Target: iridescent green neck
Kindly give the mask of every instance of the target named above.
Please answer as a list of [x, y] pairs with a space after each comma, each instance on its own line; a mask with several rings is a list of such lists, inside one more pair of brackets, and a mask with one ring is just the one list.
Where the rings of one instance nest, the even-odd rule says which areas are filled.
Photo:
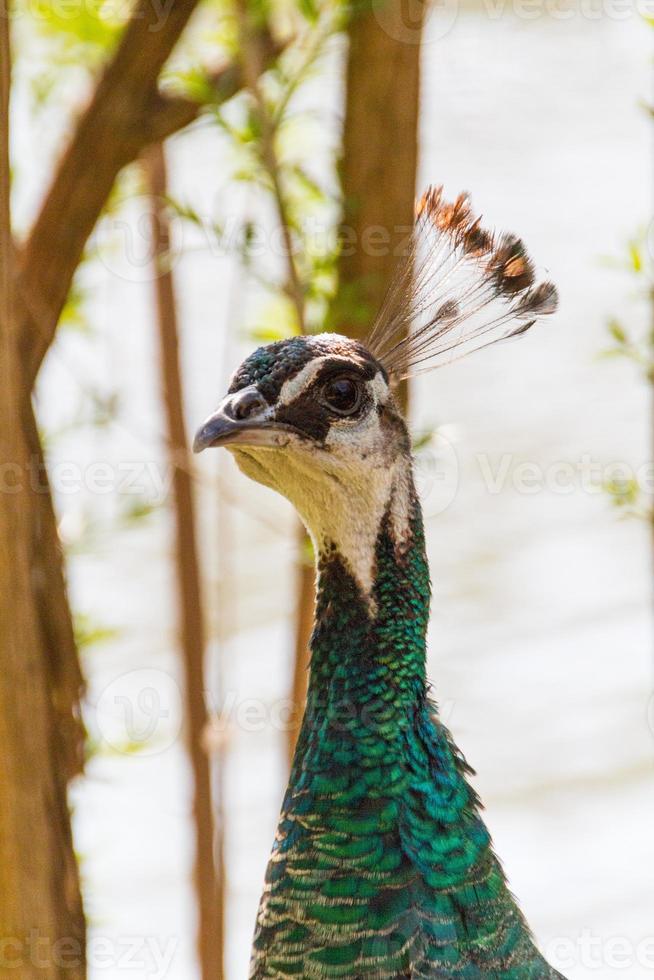
[[365, 596], [335, 544], [322, 552], [318, 564], [318, 593], [315, 626], [311, 642], [311, 670], [308, 703], [310, 725], [313, 711], [338, 710], [355, 713], [363, 708], [373, 717], [377, 706], [388, 718], [394, 712], [394, 724], [401, 729], [410, 707], [425, 698], [426, 690], [425, 657], [430, 598], [429, 570], [426, 557], [422, 516], [417, 498], [412, 494], [406, 537], [401, 541], [395, 541], [390, 516], [385, 517], [380, 528], [376, 546], [374, 583], [371, 596]]
[[419, 503], [411, 492], [408, 510], [389, 508], [378, 530], [370, 596], [336, 547], [325, 546], [319, 559], [319, 585], [307, 706], [272, 853], [257, 921], [250, 977], [297, 977], [397, 980], [420, 976], [440, 980], [543, 980], [558, 977], [538, 953], [493, 852], [477, 798], [465, 777], [470, 771], [429, 702], [425, 672], [425, 639], [429, 610], [430, 588]]

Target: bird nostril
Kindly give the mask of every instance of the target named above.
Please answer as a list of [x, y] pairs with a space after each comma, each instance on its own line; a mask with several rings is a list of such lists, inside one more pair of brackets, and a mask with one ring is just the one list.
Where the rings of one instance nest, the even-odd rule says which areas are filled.
[[245, 420], [263, 411], [267, 404], [261, 395], [255, 391], [251, 391], [243, 394], [235, 400], [232, 407], [233, 417], [237, 420]]

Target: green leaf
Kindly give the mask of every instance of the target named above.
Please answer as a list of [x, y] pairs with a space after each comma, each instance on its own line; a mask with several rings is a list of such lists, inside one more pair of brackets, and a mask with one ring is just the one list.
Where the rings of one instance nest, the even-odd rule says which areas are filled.
[[146, 499], [138, 499], [131, 501], [122, 514], [123, 521], [128, 524], [136, 524], [148, 518], [159, 509], [158, 505]]
[[642, 258], [641, 245], [638, 241], [632, 240], [629, 244], [628, 249], [631, 267], [634, 272], [640, 273], [643, 269], [643, 262]]
[[316, 24], [320, 15], [320, 10], [315, 0], [298, 0], [298, 5], [301, 13], [310, 24]]
[[431, 444], [436, 431], [435, 426], [420, 433], [415, 434], [413, 439], [412, 448], [413, 453], [417, 453], [429, 447]]
[[626, 344], [628, 341], [628, 337], [626, 332], [617, 319], [613, 319], [609, 322], [608, 327], [609, 331], [613, 338], [620, 344]]
[[101, 625], [93, 621], [92, 617], [87, 614], [78, 612], [74, 617], [74, 625], [75, 641], [78, 649], [84, 650], [96, 645], [110, 641], [120, 634], [116, 628]]
[[259, 343], [266, 344], [275, 342], [286, 339], [294, 335], [293, 331], [284, 326], [268, 324], [270, 325], [263, 325], [255, 326], [249, 329], [248, 334], [253, 340]]

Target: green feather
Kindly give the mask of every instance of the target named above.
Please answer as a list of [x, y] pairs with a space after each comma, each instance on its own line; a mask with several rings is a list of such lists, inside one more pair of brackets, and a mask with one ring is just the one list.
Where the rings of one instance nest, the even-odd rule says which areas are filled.
[[470, 770], [428, 699], [425, 672], [425, 639], [429, 610], [430, 588], [420, 508], [414, 497], [410, 539], [400, 552], [385, 521], [376, 544], [375, 617], [336, 550], [321, 559], [308, 700], [257, 923], [250, 977], [274, 977], [435, 978], [466, 980], [552, 980], [560, 975], [542, 959], [507, 885], [481, 816], [478, 798], [466, 780]]

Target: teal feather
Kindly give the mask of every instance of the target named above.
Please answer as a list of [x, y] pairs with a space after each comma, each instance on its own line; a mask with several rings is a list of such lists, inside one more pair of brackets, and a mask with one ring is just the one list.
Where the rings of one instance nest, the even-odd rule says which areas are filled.
[[308, 700], [258, 915], [250, 977], [459, 978], [463, 980], [526, 980], [561, 977], [540, 955], [508, 886], [480, 814], [480, 801], [466, 779], [471, 772], [429, 699], [425, 670], [425, 640], [429, 611], [430, 585], [420, 506], [414, 497], [410, 539], [400, 552], [385, 521], [376, 542], [375, 616], [340, 556], [332, 547], [321, 559]]

